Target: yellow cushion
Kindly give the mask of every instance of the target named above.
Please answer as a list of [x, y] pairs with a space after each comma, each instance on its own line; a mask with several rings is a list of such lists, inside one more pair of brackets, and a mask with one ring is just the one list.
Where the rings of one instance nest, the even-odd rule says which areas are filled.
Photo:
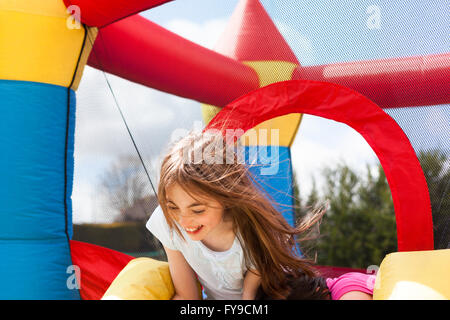
[[[169, 263], [149, 258], [142, 257], [131, 260], [113, 281], [108, 289], [103, 296], [101, 300], [170, 300], [173, 296], [175, 292], [169, 269]], [[202, 288], [199, 282], [197, 281], [199, 292], [199, 298], [202, 298]]]
[[168, 263], [144, 257], [134, 259], [129, 262], [123, 270], [119, 273], [103, 296], [102, 300], [167, 300], [171, 299], [174, 294], [174, 287], [171, 278]]
[[434, 299], [450, 299], [450, 249], [444, 249], [440, 250], [407, 252], [398, 252], [387, 255], [382, 262], [376, 278], [373, 298], [376, 300], [383, 300], [392, 299], [405, 300], [418, 299], [423, 300]]

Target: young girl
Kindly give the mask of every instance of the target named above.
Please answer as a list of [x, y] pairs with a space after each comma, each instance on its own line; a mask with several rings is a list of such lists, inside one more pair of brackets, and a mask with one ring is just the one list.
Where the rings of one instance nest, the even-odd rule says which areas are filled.
[[[197, 279], [203, 287], [207, 299], [255, 299], [258, 289], [272, 299], [286, 299], [292, 291], [292, 279], [308, 278], [315, 279], [318, 275], [311, 261], [296, 255], [296, 244], [295, 235], [304, 233], [322, 217], [324, 210], [318, 210], [296, 228], [291, 227], [274, 207], [268, 195], [264, 194], [245, 164], [238, 158], [238, 154], [232, 144], [228, 144], [220, 133], [197, 133], [193, 132], [175, 144], [164, 158], [161, 166], [158, 196], [160, 205], [152, 215], [147, 224], [147, 228], [159, 239], [165, 249], [175, 290], [174, 299], [201, 299]], [[317, 287], [312, 289], [307, 286], [296, 286], [295, 291], [305, 291], [307, 296], [316, 294]]]

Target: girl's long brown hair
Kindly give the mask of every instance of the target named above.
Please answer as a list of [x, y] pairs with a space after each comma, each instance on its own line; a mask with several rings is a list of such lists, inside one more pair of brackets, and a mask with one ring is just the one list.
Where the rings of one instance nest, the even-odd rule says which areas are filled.
[[287, 276], [296, 278], [303, 276], [314, 277], [318, 275], [315, 270], [313, 261], [296, 255], [296, 235], [304, 235], [321, 219], [324, 213], [325, 209], [317, 209], [313, 212], [296, 227], [291, 227], [282, 215], [273, 205], [273, 201], [250, 172], [249, 166], [242, 161], [234, 145], [227, 143], [221, 134], [205, 132], [201, 133], [192, 132], [173, 145], [162, 161], [158, 191], [158, 199], [169, 226], [182, 236], [167, 208], [166, 201], [166, 191], [169, 186], [176, 183], [195, 199], [206, 197], [210, 197], [221, 203], [224, 209], [224, 214], [232, 218], [235, 233], [241, 242], [247, 267], [253, 264], [261, 277], [261, 288], [268, 295], [276, 299], [286, 298], [289, 293]]

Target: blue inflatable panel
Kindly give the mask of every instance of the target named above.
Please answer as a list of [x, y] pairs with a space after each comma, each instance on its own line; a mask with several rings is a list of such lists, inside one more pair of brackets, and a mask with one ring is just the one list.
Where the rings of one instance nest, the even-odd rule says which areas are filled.
[[295, 216], [293, 208], [294, 202], [293, 195], [291, 157], [289, 147], [263, 146], [252, 146], [250, 147], [245, 147], [245, 155], [246, 163], [251, 163], [250, 170], [267, 194], [271, 196], [275, 202], [274, 206], [280, 211], [291, 226], [294, 226], [295, 221]]
[[[291, 155], [289, 147], [281, 146], [247, 146], [245, 149], [245, 159], [246, 163], [250, 164], [250, 170], [259, 184], [272, 199], [274, 207], [281, 212], [285, 219], [291, 226], [295, 226], [295, 219], [293, 187], [293, 174], [291, 162]], [[302, 257], [302, 253], [299, 245], [297, 245], [295, 254]]]
[[0, 255], [2, 262], [0, 265], [0, 299], [4, 300], [15, 299], [23, 300], [26, 299], [40, 300], [44, 299], [53, 300], [76, 300], [80, 299], [79, 293], [75, 284], [73, 271], [69, 267], [71, 264], [70, 249], [67, 239], [64, 237], [59, 239], [43, 240], [0, 240]]
[[70, 275], [66, 273], [68, 267], [72, 264], [70, 255], [69, 240], [72, 234], [72, 207], [70, 198], [72, 191], [74, 159], [73, 160], [75, 117], [75, 93], [67, 88], [59, 86], [32, 82], [0, 80], [0, 178], [0, 262], [0, 299], [80, 299], [78, 291], [67, 287], [67, 280]]

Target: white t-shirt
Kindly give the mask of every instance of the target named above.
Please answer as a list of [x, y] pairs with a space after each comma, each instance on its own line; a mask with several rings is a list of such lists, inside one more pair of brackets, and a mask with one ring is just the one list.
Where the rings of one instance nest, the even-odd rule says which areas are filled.
[[238, 300], [242, 299], [242, 293], [244, 276], [247, 270], [245, 266], [243, 251], [237, 236], [232, 246], [229, 250], [222, 252], [217, 252], [212, 250], [207, 247], [200, 241], [191, 240], [185, 230], [176, 223], [184, 237], [186, 241], [184, 241], [174, 229], [170, 229], [160, 206], [158, 206], [148, 221], [146, 226], [155, 237], [167, 248], [180, 251], [188, 263], [197, 275], [199, 280], [203, 287], [208, 300]]

